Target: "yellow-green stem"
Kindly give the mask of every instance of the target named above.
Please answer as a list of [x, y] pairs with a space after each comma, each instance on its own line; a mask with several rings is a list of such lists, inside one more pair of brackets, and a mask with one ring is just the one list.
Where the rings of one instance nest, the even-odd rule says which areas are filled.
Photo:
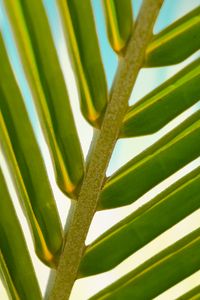
[[162, 4], [164, 0], [144, 0], [140, 11], [133, 35], [130, 40], [125, 55], [119, 64], [110, 97], [110, 101], [107, 108], [100, 132], [93, 148], [87, 170], [80, 192], [77, 205], [71, 225], [68, 232], [67, 239], [64, 249], [60, 259], [55, 280], [49, 299], [52, 300], [65, 300], [69, 299], [72, 287], [76, 279], [79, 266], [85, 247], [85, 241], [93, 216], [95, 212], [103, 182], [104, 182], [105, 174], [112, 152], [118, 136], [122, 121], [128, 106], [128, 101], [139, 71], [142, 66], [144, 58], [145, 50], [151, 37], [153, 26]]

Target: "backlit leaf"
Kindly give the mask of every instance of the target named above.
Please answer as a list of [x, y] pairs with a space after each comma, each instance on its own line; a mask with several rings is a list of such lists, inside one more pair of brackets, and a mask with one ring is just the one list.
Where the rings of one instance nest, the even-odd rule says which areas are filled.
[[127, 163], [109, 178], [105, 184], [101, 193], [99, 207], [99, 209], [104, 209], [118, 207], [132, 203], [144, 194], [149, 190], [188, 163], [197, 158], [200, 154], [200, 112], [199, 110], [185, 121], [150, 147]]
[[38, 300], [42, 299], [40, 291], [28, 251], [22, 232], [21, 227], [19, 223], [13, 206], [11, 200], [3, 175], [1, 167], [0, 169], [0, 199], [1, 203], [0, 216], [0, 272], [6, 287], [8, 288], [12, 300], [21, 300], [19, 299], [28, 300]]
[[200, 59], [198, 59], [189, 65], [181, 71], [144, 97], [134, 105], [130, 107], [129, 111], [125, 116], [121, 133], [121, 137], [128, 137], [151, 134], [160, 129], [174, 118], [194, 104], [200, 99]]
[[102, 0], [102, 4], [104, 9], [105, 17], [106, 21], [108, 38], [113, 50], [119, 53], [125, 48], [130, 37], [133, 29], [133, 22], [132, 9], [131, 0]]
[[55, 267], [57, 263], [62, 244], [62, 231], [60, 221], [51, 188], [41, 154], [34, 135], [23, 101], [20, 91], [17, 85], [8, 60], [2, 40], [0, 35], [0, 59], [1, 63], [0, 74], [0, 146], [7, 160], [21, 202], [28, 219], [34, 238], [36, 254], [48, 265]]
[[117, 300], [124, 299], [128, 300], [137, 299], [144, 299], [148, 295], [148, 299], [152, 299], [188, 276], [200, 269], [200, 229], [198, 229], [193, 232], [147, 261], [143, 264], [111, 285], [90, 299], [102, 299]]
[[106, 108], [108, 98], [107, 93], [107, 88], [105, 76], [101, 58], [98, 43], [90, 0], [78, 1], [80, 0], [59, 0], [58, 4], [63, 23], [63, 26], [67, 40], [68, 47], [71, 54], [71, 60], [74, 67], [77, 83], [79, 90], [79, 95], [81, 108], [83, 115], [93, 126], [100, 127], [101, 122]]
[[15, 36], [21, 58], [34, 99], [39, 112], [40, 118], [51, 152], [54, 164], [56, 174], [56, 178], [59, 186], [66, 194], [73, 198], [77, 196], [77, 190], [82, 180], [84, 170], [82, 154], [69, 102], [67, 91], [52, 38], [44, 8], [41, 0], [17, 0], [13, 2], [12, 0], [5, 0], [5, 3]]
[[[111, 228], [102, 235], [90, 245], [87, 248], [81, 263], [80, 270], [80, 274], [84, 276], [93, 275], [93, 274], [106, 271], [114, 267], [126, 258], [168, 229], [199, 208], [200, 208], [200, 196], [199, 192], [200, 182], [200, 167], [195, 170], [181, 179], [156, 197]], [[163, 220], [160, 222], [157, 220]]]
[[199, 36], [200, 28], [200, 5], [198, 7], [181, 18], [175, 22], [159, 33], [155, 35], [148, 47], [146, 53], [145, 63], [145, 67], [154, 67], [170, 65], [179, 63], [184, 60], [200, 48], [200, 34]]

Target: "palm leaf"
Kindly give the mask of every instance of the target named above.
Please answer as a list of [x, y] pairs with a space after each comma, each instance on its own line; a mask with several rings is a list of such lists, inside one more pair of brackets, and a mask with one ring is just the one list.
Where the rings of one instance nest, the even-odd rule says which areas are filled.
[[74, 66], [77, 83], [79, 90], [79, 94], [81, 109], [84, 117], [93, 125], [99, 127], [103, 117], [107, 103], [107, 89], [105, 76], [99, 50], [98, 42], [96, 34], [95, 27], [91, 5], [89, 0], [82, 1], [74, 0], [76, 1], [60, 0], [58, 3], [66, 35], [73, 65]]
[[[50, 30], [41, 0], [37, 1], [23, 1], [19, 0], [15, 1], [6, 0], [5, 4], [11, 21], [17, 44], [20, 50], [21, 57], [34, 98], [39, 112], [42, 125], [45, 130], [47, 140], [49, 144], [54, 163], [58, 184], [64, 192], [71, 196], [76, 197], [76, 191], [83, 177], [83, 164], [80, 146], [76, 131], [65, 85], [62, 73], [59, 65]], [[49, 62], [51, 62], [51, 68], [49, 68]]]
[[112, 48], [118, 53], [122, 52], [126, 46], [132, 32], [133, 26], [132, 8], [130, 0], [121, 1], [117, 0], [104, 0], [106, 1], [102, 1], [102, 3], [104, 10], [106, 22], [107, 27], [106, 25], [109, 40]]
[[200, 286], [199, 286], [195, 287], [195, 288], [191, 290], [187, 293], [178, 298], [177, 300], [190, 300], [188, 299], [193, 300], [198, 300], [198, 299], [200, 295]]
[[[194, 104], [199, 101], [200, 95], [200, 88], [198, 83], [200, 78], [200, 59], [197, 59], [181, 71], [161, 85], [131, 107], [129, 109], [124, 119], [123, 126], [121, 132], [121, 137], [129, 137], [150, 134], [154, 133], [160, 129], [170, 121], [188, 108]], [[157, 118], [157, 116], [161, 114], [164, 116], [161, 118]], [[163, 110], [166, 114], [163, 114]]]
[[[200, 48], [199, 34], [200, 26], [200, 7], [198, 7], [192, 11], [175, 22], [153, 37], [153, 38], [147, 49], [145, 61], [145, 66], [148, 67], [163, 66], [167, 65], [176, 64], [182, 61], [192, 54]], [[187, 45], [187, 47], [184, 46]]]
[[[200, 168], [198, 168], [181, 179], [167, 189], [156, 197], [124, 219], [106, 232], [90, 245], [88, 246], [81, 263], [80, 270], [81, 276], [93, 275], [93, 274], [109, 270], [117, 265], [123, 260], [169, 228], [171, 227], [200, 207], [200, 196], [198, 192], [200, 184]], [[158, 219], [162, 220], [158, 227]], [[178, 213], [175, 208], [179, 207]], [[121, 245], [126, 245], [126, 247], [121, 247]]]
[[[200, 142], [200, 111], [199, 110], [176, 128], [169, 133], [160, 140], [130, 161], [109, 178], [103, 188], [100, 198], [99, 209], [111, 208], [129, 204], [133, 202], [157, 184], [171, 175], [192, 160], [196, 159], [200, 154], [199, 144]], [[132, 187], [134, 182], [134, 190]]]
[[[36, 253], [41, 260], [51, 268], [55, 268], [48, 285], [46, 298], [50, 300], [63, 300], [69, 298], [73, 284], [79, 278], [107, 271], [116, 266], [141, 248], [197, 210], [199, 205], [200, 167], [196, 167], [186, 175], [101, 235], [92, 243], [85, 247], [85, 241], [91, 222], [96, 211], [128, 205], [134, 202], [161, 182], [200, 156], [200, 112], [197, 108], [188, 118], [163, 136], [154, 144], [132, 159], [107, 178], [106, 172], [115, 144], [119, 138], [132, 137], [154, 133], [199, 101], [200, 94], [199, 83], [199, 62], [198, 58], [129, 108], [128, 101], [140, 70], [145, 67], [165, 66], [181, 62], [199, 49], [200, 7], [196, 8], [157, 34], [153, 35], [153, 27], [164, 0], [144, 0], [133, 27], [132, 8], [131, 1], [103, 1], [106, 29], [111, 47], [119, 56], [119, 63], [113, 84], [108, 96], [107, 86], [99, 46], [92, 6], [90, 1], [66, 0], [57, 1], [62, 28], [65, 36], [76, 81], [82, 114], [95, 131], [87, 160], [84, 162], [64, 80], [42, 0], [4, 0], [5, 5], [28, 83], [37, 109], [37, 114], [51, 154], [58, 186], [69, 198], [78, 200], [68, 217], [65, 236], [63, 237], [59, 217], [43, 160], [25, 107], [24, 100], [17, 84], [2, 37], [0, 35], [0, 145], [19, 199], [32, 232]], [[197, 229], [149, 259], [118, 280], [95, 295], [90, 299], [152, 299], [200, 269], [200, 229]], [[1, 171], [0, 173], [0, 197], [5, 198], [0, 215], [0, 272], [11, 299], [41, 299], [41, 295], [21, 230]], [[184, 295], [179, 299], [199, 299], [199, 286]], [[23, 254], [23, 263], [18, 263]], [[14, 253], [13, 243], [17, 245]]]
[[[17, 85], [13, 74], [0, 35], [0, 54], [2, 63], [0, 71], [0, 121], [0, 145], [7, 159], [12, 172], [12, 176], [17, 187], [17, 190], [31, 227], [32, 232], [34, 237], [36, 253], [45, 263], [51, 266], [56, 266], [58, 259], [58, 255], [62, 246], [62, 232], [60, 222], [51, 188], [40, 152], [25, 108], [21, 94]], [[13, 111], [13, 104], [15, 108]]]
[[[5, 181], [1, 168], [0, 170], [0, 197], [1, 201], [0, 220], [0, 243], [1, 247], [0, 252], [0, 269], [3, 276], [3, 279], [7, 285], [11, 295], [12, 299], [16, 300], [23, 299], [38, 300], [42, 299], [31, 261], [21, 228], [15, 213]], [[21, 256], [20, 262], [19, 264], [19, 259]]]
[[145, 287], [145, 294], [152, 299], [181, 280], [200, 269], [200, 256], [198, 255], [200, 248], [200, 229], [198, 229], [156, 255], [133, 271], [123, 277], [92, 298], [90, 299], [124, 299], [144, 299], [144, 285]]

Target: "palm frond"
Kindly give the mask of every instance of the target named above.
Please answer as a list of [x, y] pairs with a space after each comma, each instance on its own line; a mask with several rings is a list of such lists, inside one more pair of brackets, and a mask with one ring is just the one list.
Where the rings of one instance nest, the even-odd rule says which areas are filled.
[[103, 66], [101, 59], [96, 32], [92, 9], [91, 5], [89, 0], [81, 1], [70, 1], [62, 0], [58, 2], [64, 27], [68, 47], [71, 54], [71, 60], [73, 64], [79, 90], [80, 105], [83, 115], [93, 126], [100, 127], [101, 122], [106, 108], [108, 95], [107, 94], [107, 86]]
[[[94, 129], [94, 137], [92, 141], [88, 158], [84, 161], [67, 90], [45, 10], [42, 0], [4, 0], [5, 6], [28, 84], [30, 88], [44, 136], [47, 142], [55, 172], [58, 187], [72, 200], [77, 200], [63, 236], [63, 231], [44, 161], [28, 115], [22, 94], [16, 80], [3, 38], [0, 33], [0, 146], [22, 207], [31, 230], [35, 248], [35, 252], [42, 262], [54, 271], [49, 284], [46, 298], [50, 300], [64, 300], [69, 298], [73, 284], [77, 279], [111, 270], [137, 251], [200, 208], [199, 188], [200, 184], [200, 166], [194, 169], [105, 232], [90, 244], [85, 247], [85, 240], [95, 212], [112, 208], [118, 208], [135, 202], [146, 193], [189, 163], [200, 157], [200, 112], [198, 108], [189, 116], [152, 145], [136, 156], [110, 176], [106, 178], [106, 171], [116, 142], [121, 138], [133, 137], [151, 134], [157, 132], [175, 118], [198, 102], [200, 98], [200, 58], [196, 59], [176, 74], [129, 107], [128, 102], [140, 70], [144, 68], [172, 65], [183, 61], [200, 48], [200, 7], [196, 8], [157, 34], [153, 34], [153, 28], [164, 0], [144, 0], [136, 20], [133, 20], [131, 0], [102, 1], [108, 40], [119, 61], [112, 87], [108, 93], [106, 79], [100, 51], [94, 15], [91, 1], [67, 0], [57, 0], [57, 7], [79, 93], [79, 101], [83, 117]], [[200, 229], [198, 228], [152, 257], [124, 276], [92, 297], [91, 299], [152, 299], [200, 269]], [[0, 165], [0, 196], [1, 200], [0, 221], [0, 275], [11, 299], [18, 300], [38, 300], [42, 298], [32, 263], [21, 228], [19, 219], [16, 215], [9, 190], [9, 182], [5, 182], [4, 170]], [[179, 299], [199, 299], [199, 286], [182, 295]]]
[[130, 37], [133, 29], [133, 23], [132, 8], [131, 1], [129, 0], [122, 1], [114, 0], [108, 1], [110, 0], [105, 0], [107, 1], [102, 1], [102, 3], [104, 10], [106, 22], [106, 25], [108, 36], [111, 46], [116, 53], [121, 53], [124, 49], [125, 48]]
[[38, 299], [38, 300], [42, 299], [39, 287], [35, 275], [32, 264], [25, 241], [24, 237], [13, 206], [3, 175], [1, 168], [0, 170], [0, 197], [1, 201], [0, 220], [0, 243], [1, 247], [0, 252], [0, 274], [2, 275], [3, 279], [7, 286], [10, 294], [13, 300], [28, 299], [33, 300]]
[[[91, 244], [87, 248], [81, 263], [79, 272], [82, 277], [109, 270], [119, 264], [126, 258], [168, 229], [186, 217], [194, 211], [200, 208], [200, 196], [198, 192], [200, 184], [200, 169], [199, 167], [172, 185], [167, 189], [117, 224], [106, 232]], [[121, 246], [126, 244], [126, 247]], [[179, 208], [177, 212], [177, 207]]]
[[13, 1], [6, 0], [5, 5], [10, 18], [21, 58], [34, 99], [40, 116], [40, 120], [44, 130], [46, 139], [49, 145], [53, 160], [56, 174], [56, 178], [59, 186], [65, 193], [71, 197], [76, 197], [78, 187], [83, 177], [84, 170], [82, 154], [71, 110], [65, 84], [54, 45], [46, 15], [41, 1], [24, 1], [18, 0], [13, 3]]
[[17, 85], [8, 60], [1, 36], [0, 37], [0, 55], [2, 63], [0, 73], [0, 124], [0, 142], [1, 148], [8, 162], [15, 185], [24, 210], [31, 228], [34, 239], [36, 252], [40, 259], [48, 265], [55, 267], [58, 261], [58, 256], [63, 244], [62, 239], [62, 231], [60, 221], [51, 188], [40, 151], [29, 120], [27, 114], [20, 91]]
[[200, 26], [200, 7], [198, 7], [192, 11], [175, 22], [169, 26], [159, 33], [154, 36], [151, 42], [147, 48], [145, 63], [145, 67], [154, 67], [170, 65], [179, 63], [184, 60], [200, 48], [199, 34]]

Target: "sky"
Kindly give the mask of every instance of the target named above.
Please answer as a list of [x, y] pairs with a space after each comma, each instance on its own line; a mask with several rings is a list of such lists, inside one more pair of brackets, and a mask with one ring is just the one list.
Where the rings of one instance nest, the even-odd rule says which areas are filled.
[[[88, 278], [80, 280], [75, 284], [70, 300], [85, 300], [99, 289], [113, 281], [121, 275], [126, 273], [153, 254], [156, 253], [179, 238], [184, 234], [200, 226], [200, 211], [197, 211], [182, 222], [174, 227], [172, 231], [165, 233], [126, 260], [116, 268], [109, 272]], [[31, 92], [26, 81], [10, 28], [3, 6], [3, 0], [0, 0], [0, 25], [15, 75], [25, 100], [26, 106], [44, 157], [53, 190], [61, 217], [62, 223], [64, 224], [70, 205], [70, 201], [57, 188], [53, 174], [53, 170], [47, 146], [43, 137], [34, 106]], [[83, 118], [80, 112], [78, 100], [78, 93], [76, 87], [74, 76], [70, 63], [56, 5], [56, 0], [43, 0], [44, 4], [49, 20], [60, 62], [66, 82], [79, 134], [85, 157], [92, 137], [92, 129]], [[198, 159], [169, 178], [145, 195], [134, 204], [124, 208], [98, 213], [95, 216], [87, 238], [87, 243], [93, 241], [97, 236], [151, 198], [175, 180], [181, 177], [200, 164], [200, 160]], [[197, 104], [170, 123], [157, 133], [150, 136], [119, 140], [114, 150], [107, 174], [110, 175], [118, 168], [174, 127], [197, 109]], [[196, 53], [182, 63], [172, 67], [141, 70], [129, 102], [131, 105], [143, 96], [197, 57], [200, 53]], [[102, 58], [104, 65], [109, 89], [111, 87], [118, 61], [108, 42], [101, 4], [101, 0], [92, 0], [93, 9], [94, 13]], [[154, 28], [154, 33], [158, 32], [193, 8], [200, 4], [200, 0], [166, 0], [162, 8], [159, 16]], [[12, 195], [17, 213], [21, 222], [36, 271], [39, 276], [39, 280], [42, 291], [44, 292], [49, 273], [48, 268], [43, 265], [37, 258], [34, 253], [32, 242], [27, 224], [20, 207], [3, 158], [0, 153], [0, 162], [4, 167], [5, 174], [7, 179], [10, 183], [9, 188]], [[191, 278], [190, 278], [156, 298], [158, 300], [167, 300], [171, 299], [182, 292], [197, 284], [200, 279], [200, 271]], [[134, 18], [136, 19], [141, 2], [140, 0], [132, 0]], [[0, 285], [0, 299], [7, 300], [6, 294], [2, 285]]]

